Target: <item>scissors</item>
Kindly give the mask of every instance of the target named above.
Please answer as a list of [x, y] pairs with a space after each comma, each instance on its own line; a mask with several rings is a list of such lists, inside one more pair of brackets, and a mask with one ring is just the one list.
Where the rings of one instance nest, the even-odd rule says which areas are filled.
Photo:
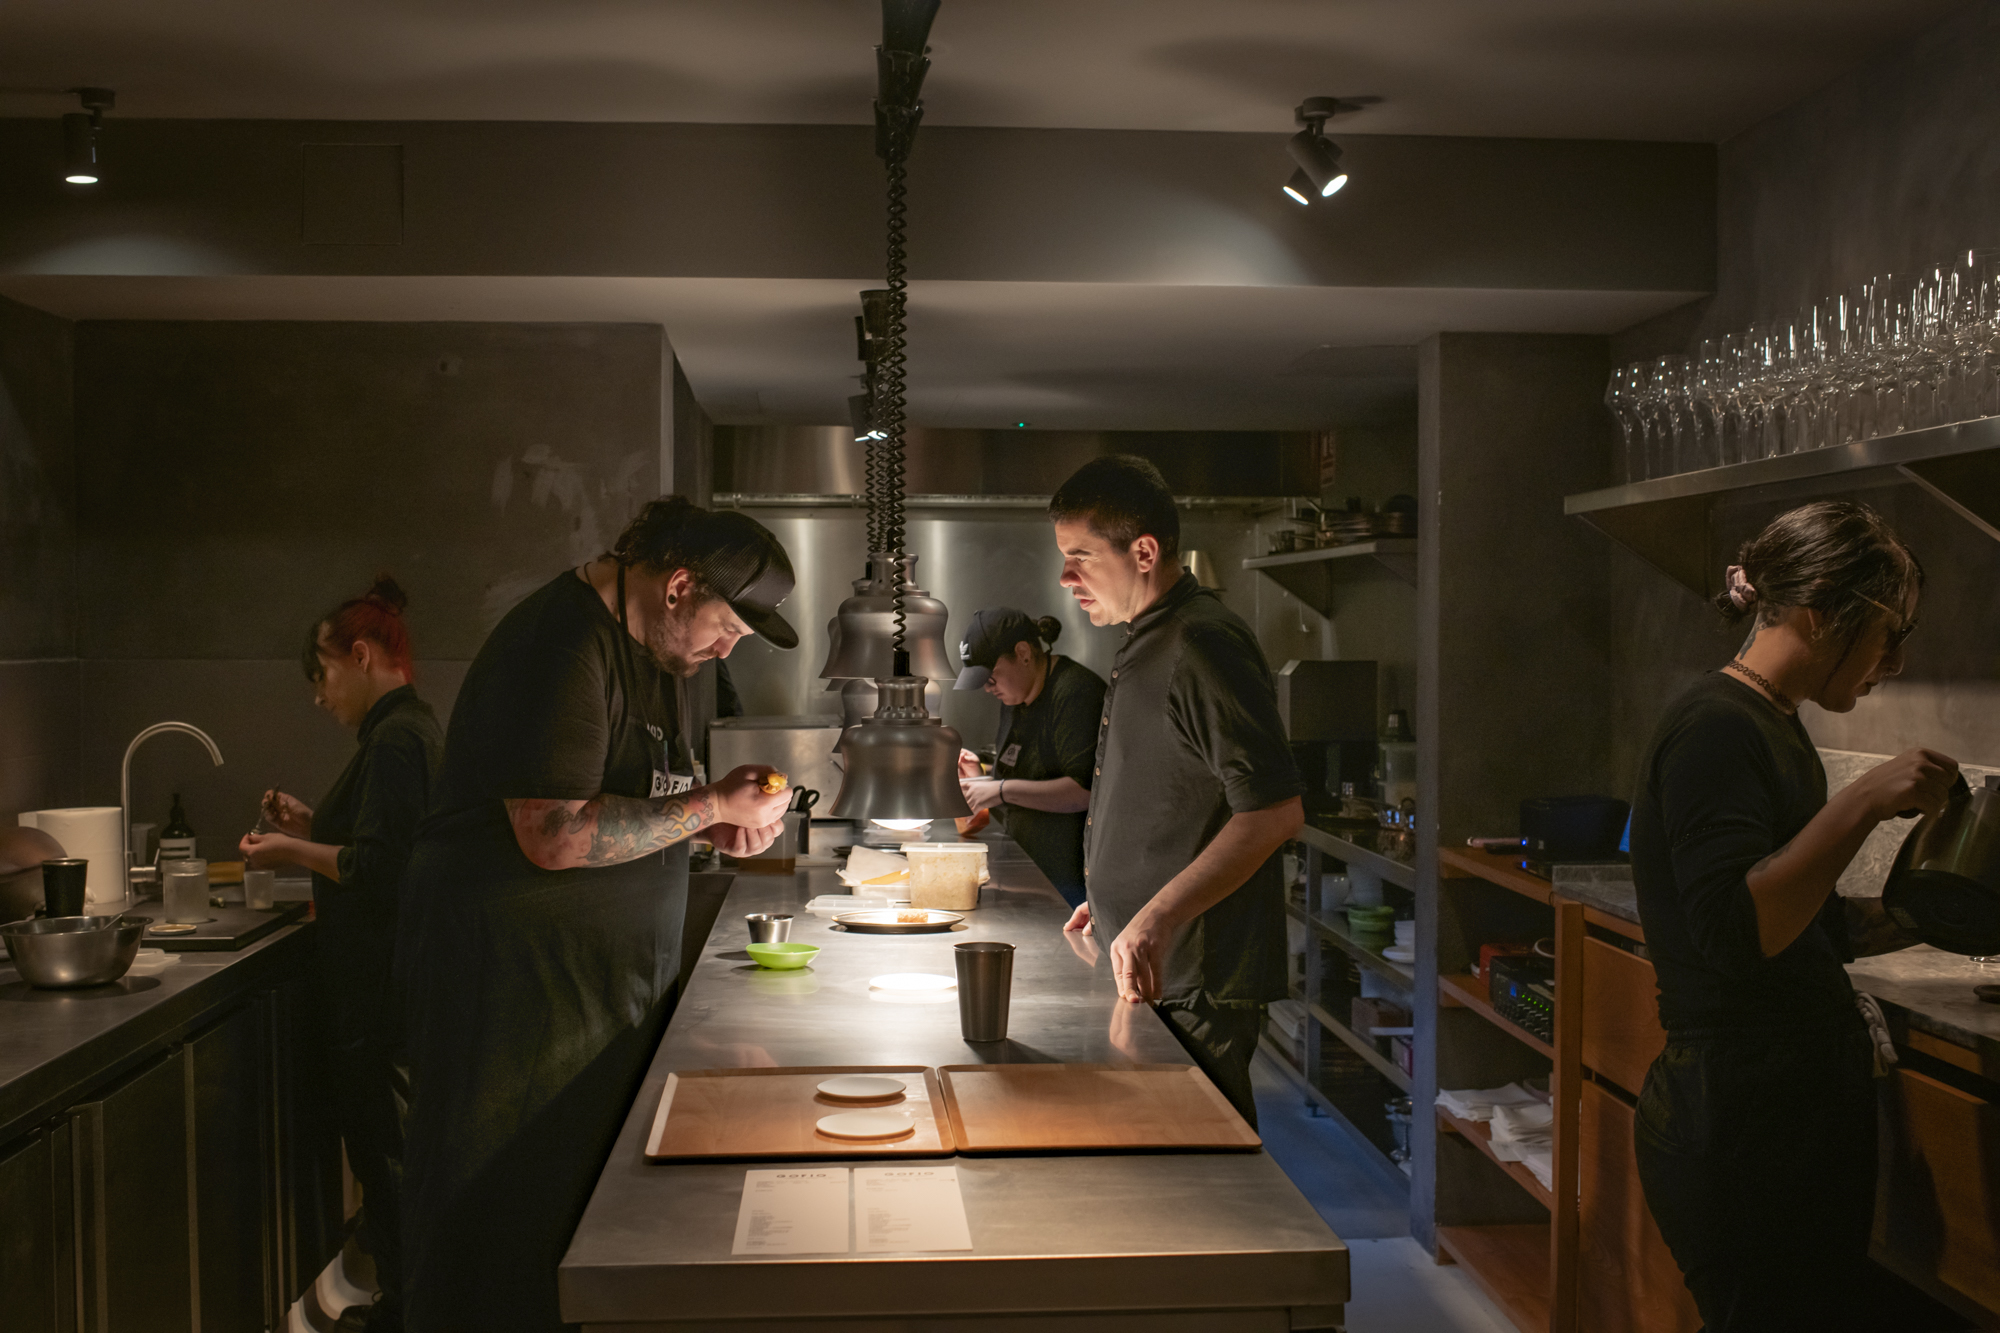
[[815, 789], [805, 788], [796, 788], [793, 803], [788, 812], [798, 813], [804, 816], [799, 822], [797, 851], [799, 855], [809, 854], [809, 842], [811, 811], [815, 808], [821, 797], [821, 793]]

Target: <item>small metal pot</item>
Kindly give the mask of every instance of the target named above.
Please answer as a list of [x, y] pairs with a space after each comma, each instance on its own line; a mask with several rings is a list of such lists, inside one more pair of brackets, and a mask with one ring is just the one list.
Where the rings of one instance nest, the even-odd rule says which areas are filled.
[[32, 919], [0, 927], [0, 939], [23, 979], [37, 988], [68, 989], [108, 984], [122, 978], [132, 965], [142, 941], [146, 925], [111, 915]]
[[746, 915], [745, 919], [751, 943], [788, 943], [793, 918], [790, 914], [775, 914], [758, 913]]

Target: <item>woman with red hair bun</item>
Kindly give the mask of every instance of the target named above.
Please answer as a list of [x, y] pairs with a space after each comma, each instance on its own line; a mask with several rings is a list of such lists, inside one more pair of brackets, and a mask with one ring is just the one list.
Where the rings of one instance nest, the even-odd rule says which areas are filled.
[[386, 573], [363, 596], [345, 601], [311, 627], [300, 659], [318, 705], [357, 734], [360, 747], [316, 809], [276, 789], [264, 795], [264, 820], [279, 831], [245, 836], [240, 847], [251, 867], [300, 866], [313, 872], [321, 1015], [339, 1127], [352, 1169], [364, 1192], [361, 1242], [374, 1258], [380, 1294], [372, 1308], [343, 1315], [340, 1327], [394, 1333], [402, 1328], [400, 1232], [403, 1114], [408, 1094], [400, 1001], [391, 979], [400, 881], [443, 754], [443, 736], [433, 711], [413, 688], [411, 641], [402, 613], [408, 598]]

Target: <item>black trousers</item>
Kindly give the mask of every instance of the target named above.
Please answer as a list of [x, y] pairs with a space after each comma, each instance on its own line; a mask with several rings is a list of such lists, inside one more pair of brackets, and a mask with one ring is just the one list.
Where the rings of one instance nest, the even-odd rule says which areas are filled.
[[1163, 1004], [1156, 1008], [1182, 1046], [1254, 1130], [1258, 1122], [1249, 1069], [1262, 1026], [1263, 1006], [1221, 1006], [1199, 996], [1196, 1000]]
[[1868, 1251], [1876, 1175], [1876, 1102], [1867, 1032], [1859, 1023], [1825, 1031], [1721, 1034], [1694, 1039], [1671, 1039], [1648, 1073], [1637, 1112], [1636, 1155], [1644, 1195], [1705, 1322], [1706, 1333], [1820, 1333], [1871, 1328]]
[[358, 1238], [374, 1262], [383, 1301], [400, 1301], [403, 1275], [401, 1229], [404, 1129], [410, 1091], [402, 1035], [402, 1002], [391, 981], [391, 938], [387, 930], [341, 920], [337, 912], [317, 922], [323, 1045], [337, 1127], [352, 1171], [364, 1194]]

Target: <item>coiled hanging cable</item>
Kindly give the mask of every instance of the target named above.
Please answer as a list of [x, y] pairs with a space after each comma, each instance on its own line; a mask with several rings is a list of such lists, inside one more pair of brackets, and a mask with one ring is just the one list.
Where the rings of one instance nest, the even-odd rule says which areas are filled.
[[880, 442], [881, 536], [892, 558], [890, 575], [897, 580], [893, 600], [894, 631], [893, 642], [899, 673], [907, 659], [904, 593], [900, 572], [905, 550], [904, 494], [906, 262], [906, 163], [911, 138], [900, 120], [886, 143], [887, 209], [886, 273], [888, 292], [886, 333], [876, 365], [876, 398], [877, 428], [884, 437]]

